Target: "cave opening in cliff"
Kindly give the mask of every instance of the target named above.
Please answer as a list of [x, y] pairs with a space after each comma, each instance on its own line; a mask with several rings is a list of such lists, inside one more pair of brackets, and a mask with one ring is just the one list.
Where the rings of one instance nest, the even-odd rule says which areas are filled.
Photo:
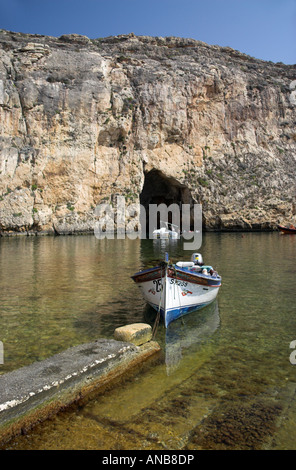
[[[140, 195], [140, 204], [145, 208], [146, 224], [146, 233], [148, 234], [150, 230], [159, 229], [162, 225], [161, 214], [157, 212], [157, 224], [153, 227], [149, 227], [149, 212], [152, 204], [160, 205], [163, 204], [168, 207], [175, 203], [179, 207], [180, 221], [179, 228], [182, 232], [182, 226], [185, 227], [185, 219], [183, 225], [182, 215], [184, 208], [182, 205], [190, 205], [190, 230], [192, 230], [194, 225], [193, 220], [192, 210], [194, 202], [188, 187], [172, 177], [166, 175], [159, 170], [153, 169], [146, 173], [144, 183], [143, 189]], [[168, 217], [167, 222], [170, 224], [174, 223], [172, 214], [169, 210], [166, 217]], [[187, 222], [186, 228], [188, 228], [188, 224]]]

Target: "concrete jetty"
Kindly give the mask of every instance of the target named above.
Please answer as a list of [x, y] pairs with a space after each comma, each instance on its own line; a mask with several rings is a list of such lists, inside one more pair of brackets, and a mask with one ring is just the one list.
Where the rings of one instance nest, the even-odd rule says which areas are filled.
[[93, 342], [76, 346], [40, 362], [36, 362], [30, 365], [0, 376], [0, 445], [3, 445], [12, 438], [31, 429], [35, 425], [55, 414], [73, 405], [82, 403], [91, 396], [123, 377], [126, 373], [137, 367], [153, 355], [160, 351], [159, 345], [153, 340], [139, 346], [128, 342], [105, 339], [99, 339]]

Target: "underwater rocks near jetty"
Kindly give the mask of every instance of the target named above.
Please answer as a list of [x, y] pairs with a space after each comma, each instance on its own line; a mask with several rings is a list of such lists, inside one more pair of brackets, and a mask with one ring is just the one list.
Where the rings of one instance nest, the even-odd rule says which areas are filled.
[[1, 128], [0, 151], [0, 231], [1, 235], [49, 233], [92, 233], [96, 219], [95, 207], [103, 202], [114, 203], [118, 195], [125, 196], [127, 203], [140, 202], [146, 207], [151, 203], [201, 203], [203, 211], [203, 225], [206, 230], [273, 230], [278, 222], [287, 223], [295, 216], [296, 176], [296, 66], [259, 60], [227, 47], [212, 46], [190, 39], [137, 36], [133, 34], [94, 39], [76, 35], [64, 35], [59, 38], [10, 32], [0, 30], [0, 112]]

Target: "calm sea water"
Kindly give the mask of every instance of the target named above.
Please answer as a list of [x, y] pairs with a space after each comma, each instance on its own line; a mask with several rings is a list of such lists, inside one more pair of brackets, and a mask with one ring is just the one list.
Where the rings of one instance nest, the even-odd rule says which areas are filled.
[[[217, 302], [206, 308], [176, 321], [166, 330], [161, 322], [158, 328], [156, 339], [162, 347], [162, 352], [155, 362], [148, 364], [136, 375], [77, 410], [65, 413], [39, 426], [31, 433], [16, 440], [10, 447], [18, 449], [155, 449], [295, 449], [296, 415], [296, 366], [290, 363], [290, 343], [296, 339], [296, 236], [285, 236], [278, 233], [208, 233], [203, 236], [202, 252], [205, 263], [214, 266], [222, 276], [222, 283]], [[129, 323], [146, 321], [153, 325], [154, 313], [146, 306], [130, 276], [141, 268], [154, 265], [168, 250], [173, 261], [190, 259], [191, 252], [183, 251], [183, 241], [139, 240], [98, 240], [92, 236], [74, 237], [0, 238], [0, 339], [4, 346], [4, 364], [0, 366], [1, 374], [46, 358], [69, 347], [101, 337], [112, 338], [115, 328]]]

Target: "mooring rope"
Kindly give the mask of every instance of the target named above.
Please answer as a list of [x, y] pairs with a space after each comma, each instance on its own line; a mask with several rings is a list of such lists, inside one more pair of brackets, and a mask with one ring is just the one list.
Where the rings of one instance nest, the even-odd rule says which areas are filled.
[[[152, 334], [152, 338], [153, 340], [155, 336], [158, 328], [160, 317], [160, 313], [162, 300], [164, 288], [163, 287], [162, 278], [163, 280], [162, 274], [162, 270], [161, 272], [161, 291], [160, 300], [159, 304], [156, 318], [153, 327]], [[165, 268], [166, 271], [167, 267], [167, 265]]]

